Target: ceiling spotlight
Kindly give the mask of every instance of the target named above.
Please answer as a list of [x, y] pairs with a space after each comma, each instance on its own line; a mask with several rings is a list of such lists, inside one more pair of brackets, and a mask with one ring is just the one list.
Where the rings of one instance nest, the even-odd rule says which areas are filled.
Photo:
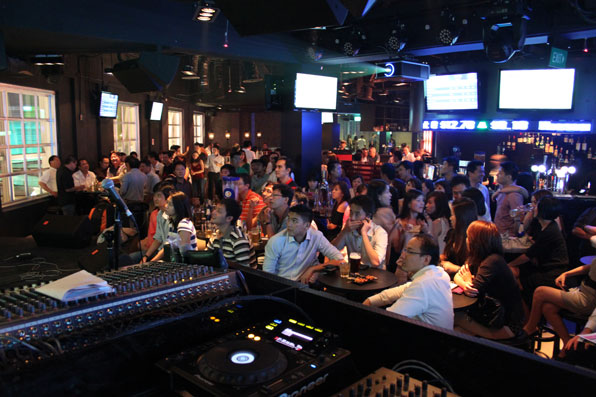
[[34, 65], [41, 66], [63, 66], [64, 64], [64, 57], [61, 55], [37, 55], [32, 58], [32, 62]]
[[530, 18], [523, 2], [509, 2], [499, 7], [491, 7], [480, 11], [483, 22], [483, 42], [486, 55], [489, 60], [494, 63], [503, 63], [508, 61], [515, 54], [523, 48], [525, 43], [527, 22]]
[[387, 37], [386, 45], [387, 49], [395, 53], [400, 52], [405, 47], [407, 40], [405, 36], [405, 24], [399, 24], [399, 26], [392, 30], [388, 38]]
[[211, 4], [212, 2], [208, 0], [204, 0], [197, 2], [195, 11], [193, 17], [193, 21], [207, 22], [212, 23], [216, 18], [220, 10]]
[[584, 53], [588, 53], [589, 51], [588, 44], [587, 39], [588, 41], [587, 37], [585, 38], [584, 39], [584, 44], [583, 51]]
[[229, 46], [228, 36], [229, 28], [229, 21], [226, 21], [226, 29], [224, 35], [224, 42], [223, 46], [224, 48], [228, 48]]
[[195, 73], [193, 69], [192, 65], [185, 65], [182, 70], [182, 73], [188, 76], [192, 76], [196, 74]]
[[456, 19], [455, 15], [448, 9], [443, 9], [441, 12], [441, 27], [438, 34], [438, 41], [443, 45], [454, 45], [457, 41], [461, 32], [461, 28], [457, 26]]

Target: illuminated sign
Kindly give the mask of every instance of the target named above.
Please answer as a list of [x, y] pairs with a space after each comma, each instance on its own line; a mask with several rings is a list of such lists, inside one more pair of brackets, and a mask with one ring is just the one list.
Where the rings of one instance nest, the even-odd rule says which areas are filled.
[[395, 68], [393, 64], [391, 63], [386, 63], [385, 66], [386, 70], [384, 74], [386, 78], [387, 77], [392, 77], [395, 72]]
[[543, 131], [557, 131], [566, 132], [570, 131], [577, 132], [577, 131], [584, 132], [592, 132], [592, 124], [588, 122], [566, 122], [544, 121], [539, 121], [538, 126], [538, 130]]
[[473, 131], [477, 130], [486, 131], [532, 131], [573, 132], [592, 132], [592, 123], [581, 121], [553, 121], [543, 120], [539, 121], [517, 120], [463, 120], [457, 119], [455, 120], [427, 120], [423, 121], [422, 130], [468, 131]]
[[313, 340], [313, 338], [312, 338], [307, 335], [302, 334], [293, 330], [289, 328], [287, 328], [282, 331], [282, 335], [289, 336], [287, 337], [292, 337], [294, 336], [309, 342]]

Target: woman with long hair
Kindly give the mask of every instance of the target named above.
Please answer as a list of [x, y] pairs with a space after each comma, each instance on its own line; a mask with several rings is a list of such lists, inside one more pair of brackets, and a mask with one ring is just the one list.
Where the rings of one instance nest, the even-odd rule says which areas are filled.
[[378, 179], [370, 181], [367, 187], [368, 191], [368, 196], [372, 199], [374, 206], [374, 211], [384, 207], [391, 207], [391, 202], [392, 194], [389, 188], [389, 185], [385, 181]]
[[[197, 249], [196, 236], [196, 231], [192, 219], [192, 213], [188, 197], [182, 192], [177, 192], [170, 195], [167, 202], [165, 211], [169, 219], [170, 228], [168, 236], [168, 241], [172, 250], [176, 250], [183, 255], [185, 251]], [[164, 250], [162, 249], [152, 260], [158, 260], [163, 258]]]
[[[465, 264], [468, 255], [466, 241], [468, 228], [471, 223], [477, 220], [477, 210], [474, 202], [466, 198], [462, 198], [452, 203], [452, 213], [450, 219], [452, 229], [448, 231], [445, 240], [445, 247], [441, 257], [441, 265], [448, 274], [455, 275], [460, 268]], [[445, 195], [447, 193], [439, 192]]]
[[523, 314], [521, 295], [514, 277], [503, 256], [503, 250], [501, 237], [495, 224], [484, 221], [473, 221], [467, 229], [467, 242], [468, 256], [467, 263], [459, 270], [454, 279], [455, 283], [463, 289], [465, 294], [469, 296], [482, 298], [487, 296], [497, 300], [501, 305], [504, 311], [504, 325], [497, 328], [491, 328], [485, 324], [480, 323], [465, 312], [457, 312], [455, 316], [454, 329], [465, 333], [490, 339], [499, 340], [514, 338], [521, 333]]
[[332, 185], [331, 195], [335, 203], [333, 207], [332, 212], [327, 225], [327, 237], [329, 241], [333, 240], [342, 229], [345, 220], [346, 211], [348, 207], [348, 202], [350, 199], [350, 194], [348, 186], [345, 182], [337, 182]]
[[424, 206], [425, 208], [424, 196], [422, 192], [414, 189], [407, 192], [405, 195], [401, 210], [397, 218], [400, 232], [399, 243], [399, 251], [405, 247], [410, 239], [415, 235], [421, 233], [427, 233], [429, 228], [428, 224], [424, 216]]
[[439, 246], [439, 252], [442, 254], [445, 248], [445, 241], [448, 231], [451, 229], [449, 221], [451, 214], [448, 199], [446, 194], [442, 192], [431, 192], [427, 198], [425, 209], [428, 217], [427, 221], [430, 225], [430, 233], [436, 240]]

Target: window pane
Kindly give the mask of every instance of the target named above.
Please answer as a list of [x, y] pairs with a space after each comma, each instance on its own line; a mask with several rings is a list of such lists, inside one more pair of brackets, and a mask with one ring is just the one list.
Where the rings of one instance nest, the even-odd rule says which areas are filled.
[[7, 160], [8, 152], [7, 150], [0, 150], [0, 174], [7, 174], [8, 172]]
[[39, 148], [35, 147], [29, 147], [31, 148], [26, 148], [26, 160], [27, 170], [33, 170], [38, 169], [40, 168], [39, 163], [39, 153], [38, 155]]
[[38, 139], [36, 125], [38, 124], [35, 122], [24, 122], [25, 138], [25, 144], [29, 145], [34, 144], [39, 144]]
[[23, 199], [27, 197], [25, 187], [25, 175], [18, 175], [12, 177], [13, 199], [16, 200]]
[[39, 156], [40, 160], [41, 168], [46, 169], [44, 168], [49, 168], [49, 157], [56, 153], [52, 153], [52, 147], [50, 146], [42, 146], [41, 145], [40, 150], [41, 151]]
[[37, 175], [27, 175], [26, 180], [27, 178], [27, 192], [29, 197], [32, 197], [37, 196], [41, 193], [39, 185], [38, 186], [39, 176]]
[[47, 119], [50, 117], [49, 104], [49, 97], [48, 95], [44, 95], [42, 96], [38, 96], [39, 118], [42, 119]]
[[42, 121], [38, 123], [38, 124], [40, 132], [40, 143], [43, 144], [50, 144], [54, 143], [53, 138], [52, 140], [53, 133], [51, 129], [50, 124], [48, 121]]
[[20, 118], [21, 116], [20, 107], [19, 94], [17, 93], [7, 93], [8, 109], [8, 116], [11, 117]]
[[[11, 156], [10, 160], [11, 164], [11, 168], [10, 173], [20, 172], [24, 171], [24, 157], [22, 153], [24, 149], [20, 148], [18, 149], [11, 149]], [[19, 153], [13, 153], [17, 151], [21, 152]]]
[[[7, 122], [3, 120], [0, 120], [0, 145], [6, 145], [7, 126]], [[0, 91], [0, 98], [2, 93]]]
[[22, 126], [20, 121], [10, 121], [9, 123], [10, 145], [22, 145], [23, 143], [22, 132]]
[[35, 97], [36, 96], [30, 95], [23, 95], [23, 117], [26, 118], [36, 118]]
[[0, 190], [2, 198], [1, 197], [2, 204], [4, 204], [11, 201], [12, 200], [10, 196], [10, 184], [8, 176], [3, 178], [0, 178]]

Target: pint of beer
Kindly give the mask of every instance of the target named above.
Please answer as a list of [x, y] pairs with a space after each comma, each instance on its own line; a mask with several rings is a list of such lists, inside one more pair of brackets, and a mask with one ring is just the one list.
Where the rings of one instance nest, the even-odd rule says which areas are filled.
[[351, 273], [356, 273], [359, 271], [361, 263], [361, 254], [357, 252], [353, 252], [349, 254], [350, 272]]

